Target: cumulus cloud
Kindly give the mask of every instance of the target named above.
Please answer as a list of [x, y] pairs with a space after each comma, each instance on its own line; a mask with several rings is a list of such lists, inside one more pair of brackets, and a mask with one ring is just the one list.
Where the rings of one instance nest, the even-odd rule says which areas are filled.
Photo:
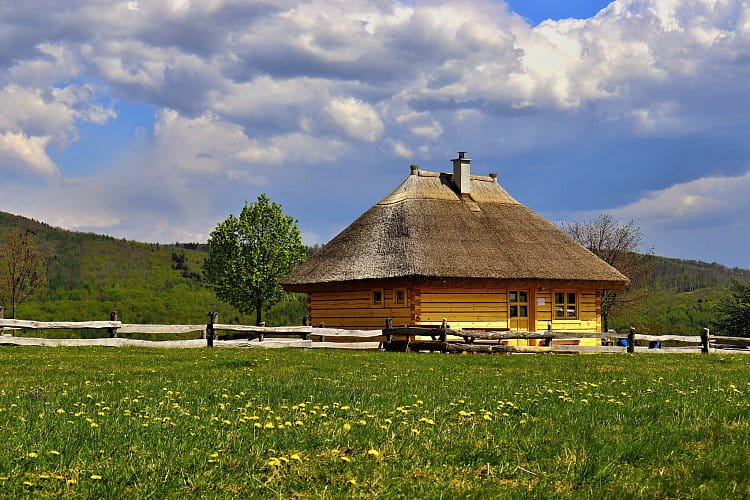
[[37, 137], [28, 137], [20, 133], [15, 133], [7, 132], [0, 135], [0, 170], [5, 169], [14, 169], [26, 173], [35, 173], [47, 176], [59, 174], [58, 169], [52, 161], [47, 155], [45, 151], [46, 146], [50, 139], [49, 136]]
[[[266, 185], [278, 170], [326, 164], [334, 168], [354, 150], [408, 159], [433, 160], [460, 145], [491, 156], [498, 150], [526, 156], [558, 141], [575, 153], [583, 135], [599, 127], [612, 127], [616, 135], [657, 140], [669, 137], [697, 137], [721, 129], [746, 127], [750, 104], [746, 97], [750, 68], [750, 8], [744, 0], [617, 0], [589, 19], [550, 20], [533, 27], [501, 2], [482, 0], [408, 2], [404, 1], [330, 0], [255, 2], [241, 0], [76, 2], [43, 1], [3, 3], [0, 19], [0, 167], [50, 177], [60, 172], [53, 160], [80, 137], [83, 122], [106, 127], [118, 118], [114, 107], [138, 104], [156, 110], [138, 159], [163, 181], [171, 171], [183, 186], [199, 184], [212, 176], [245, 185]], [[693, 184], [667, 218], [680, 218], [712, 204]], [[632, 205], [632, 211], [678, 196], [676, 188]], [[677, 180], [697, 179], [707, 185], [704, 167], [695, 167]], [[712, 166], [720, 175], [736, 175], [736, 160]], [[137, 185], [144, 172], [135, 168], [120, 181]], [[591, 161], [590, 171], [609, 169], [609, 161]], [[70, 184], [61, 183], [58, 192], [75, 191]]]
[[332, 120], [351, 138], [371, 142], [378, 140], [381, 136], [384, 130], [384, 126], [376, 110], [368, 104], [353, 98], [337, 98], [331, 100], [325, 110], [329, 118]]
[[617, 209], [615, 213], [620, 217], [637, 219], [651, 225], [684, 226], [696, 227], [707, 224], [720, 225], [731, 223], [738, 218], [746, 219], [746, 215], [750, 209], [750, 171], [740, 176], [716, 176], [704, 177], [688, 182], [676, 184], [665, 189], [653, 192], [635, 202]]

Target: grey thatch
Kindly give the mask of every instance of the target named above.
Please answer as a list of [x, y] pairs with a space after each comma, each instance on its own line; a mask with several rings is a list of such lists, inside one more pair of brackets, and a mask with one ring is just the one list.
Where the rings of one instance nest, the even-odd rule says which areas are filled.
[[495, 177], [471, 176], [470, 194], [459, 195], [453, 183], [451, 174], [414, 170], [409, 177], [392, 193], [367, 211], [320, 250], [281, 281], [289, 290], [302, 290], [307, 285], [370, 279], [417, 277], [431, 278], [528, 279], [602, 282], [602, 288], [619, 288], [627, 284], [627, 278], [576, 242], [557, 227], [511, 197], [497, 182]]

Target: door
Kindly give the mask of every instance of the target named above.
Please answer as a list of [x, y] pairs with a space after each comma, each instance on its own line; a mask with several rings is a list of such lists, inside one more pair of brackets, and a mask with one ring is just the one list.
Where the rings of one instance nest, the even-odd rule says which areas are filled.
[[529, 295], [528, 290], [509, 290], [508, 296], [509, 310], [509, 329], [512, 331], [529, 331]]

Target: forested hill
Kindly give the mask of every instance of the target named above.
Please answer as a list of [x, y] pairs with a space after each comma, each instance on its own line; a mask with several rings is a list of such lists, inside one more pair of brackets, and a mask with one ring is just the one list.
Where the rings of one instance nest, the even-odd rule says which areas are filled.
[[[17, 317], [42, 320], [82, 320], [107, 319], [111, 310], [118, 310], [123, 321], [135, 323], [203, 323], [209, 310], [219, 310], [221, 322], [254, 322], [254, 317], [242, 315], [234, 308], [218, 301], [202, 280], [201, 270], [206, 254], [206, 244], [187, 243], [167, 245], [133, 242], [97, 234], [68, 231], [16, 215], [0, 212], [0, 241], [10, 228], [29, 230], [36, 235], [44, 252], [50, 256], [48, 287], [19, 307]], [[728, 283], [733, 279], [750, 281], [750, 270], [731, 268], [714, 263], [657, 257], [651, 283], [653, 288], [668, 292], [716, 291], [716, 286]], [[297, 298], [276, 306], [265, 318], [269, 325], [298, 324], [305, 314], [304, 298]]]
[[[219, 310], [221, 322], [244, 322], [252, 325], [254, 317], [242, 315], [234, 308], [218, 301], [214, 294], [202, 281], [201, 270], [206, 254], [204, 245], [185, 244], [173, 245], [151, 244], [116, 239], [109, 236], [63, 230], [23, 217], [0, 212], [0, 242], [10, 229], [29, 230], [35, 234], [43, 251], [50, 257], [47, 287], [19, 306], [16, 317], [40, 320], [81, 320], [108, 319], [110, 312], [116, 310], [123, 321], [134, 323], [205, 323], [208, 310]], [[304, 303], [297, 300], [280, 306], [270, 313], [266, 319], [271, 324], [298, 323], [304, 315]]]

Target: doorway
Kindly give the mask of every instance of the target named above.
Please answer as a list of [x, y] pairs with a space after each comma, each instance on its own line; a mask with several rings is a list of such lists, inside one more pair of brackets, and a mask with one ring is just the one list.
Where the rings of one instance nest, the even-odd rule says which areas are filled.
[[509, 314], [509, 329], [512, 331], [529, 331], [529, 294], [528, 290], [509, 290], [508, 294]]

